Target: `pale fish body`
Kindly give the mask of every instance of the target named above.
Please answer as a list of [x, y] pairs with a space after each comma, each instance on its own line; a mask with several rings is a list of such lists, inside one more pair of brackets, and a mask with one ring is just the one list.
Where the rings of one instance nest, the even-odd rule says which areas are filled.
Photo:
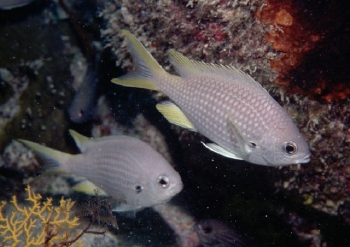
[[192, 61], [173, 50], [169, 50], [170, 61], [180, 76], [171, 75], [165, 71], [135, 37], [127, 31], [123, 31], [128, 41], [128, 45], [135, 64], [135, 71], [119, 78], [115, 78], [111, 81], [119, 85], [163, 91], [175, 104], [168, 102], [158, 104], [157, 108], [170, 122], [200, 133], [210, 139], [213, 143], [203, 144], [209, 149], [226, 157], [244, 160], [255, 164], [273, 166], [280, 166], [294, 164], [306, 163], [310, 161], [310, 152], [306, 142], [288, 114], [268, 93], [260, 84], [244, 73], [231, 66], [225, 66]]
[[126, 136], [113, 136], [97, 138], [88, 138], [81, 135], [74, 131], [70, 130], [70, 132], [82, 154], [73, 155], [60, 152], [26, 140], [19, 140], [24, 144], [34, 150], [43, 160], [48, 170], [60, 172], [72, 173], [86, 178], [91, 182], [76, 186], [78, 190], [92, 194], [94, 188], [98, 188], [107, 195], [122, 199], [123, 202], [114, 209], [114, 211], [125, 211], [138, 210], [167, 202], [182, 190], [183, 186], [180, 176], [166, 160], [148, 144], [138, 139]]

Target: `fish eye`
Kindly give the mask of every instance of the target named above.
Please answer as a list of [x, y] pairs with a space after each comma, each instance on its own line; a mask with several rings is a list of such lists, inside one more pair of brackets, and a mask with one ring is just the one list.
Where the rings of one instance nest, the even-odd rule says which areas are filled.
[[142, 192], [143, 188], [141, 185], [137, 185], [135, 188], [137, 194], [140, 194], [138, 193]]
[[297, 151], [297, 146], [294, 142], [290, 141], [283, 144], [283, 149], [286, 154], [291, 155], [296, 153]]
[[158, 184], [159, 184], [163, 187], [161, 188], [168, 188], [169, 186], [169, 181], [168, 177], [167, 177], [163, 175], [162, 175], [160, 176], [159, 176], [157, 180]]
[[257, 146], [258, 145], [254, 142], [250, 142], [251, 147], [256, 148]]
[[204, 234], [210, 234], [212, 231], [213, 230], [212, 227], [208, 226], [204, 227], [202, 227], [202, 230]]
[[79, 113], [79, 117], [82, 117], [84, 115], [84, 111], [82, 110], [80, 110]]

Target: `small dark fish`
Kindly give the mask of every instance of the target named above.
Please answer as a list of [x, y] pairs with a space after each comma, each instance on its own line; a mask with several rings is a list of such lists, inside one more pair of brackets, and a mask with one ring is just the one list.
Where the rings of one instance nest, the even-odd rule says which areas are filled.
[[89, 65], [83, 83], [75, 95], [71, 105], [68, 111], [69, 117], [71, 121], [77, 123], [81, 123], [85, 121], [93, 112], [94, 103], [97, 85], [98, 85], [98, 78], [95, 73]]
[[193, 226], [203, 247], [250, 247], [252, 246], [248, 240], [243, 236], [233, 229], [226, 224], [218, 220], [214, 219], [208, 219], [206, 220], [202, 220], [198, 222]]

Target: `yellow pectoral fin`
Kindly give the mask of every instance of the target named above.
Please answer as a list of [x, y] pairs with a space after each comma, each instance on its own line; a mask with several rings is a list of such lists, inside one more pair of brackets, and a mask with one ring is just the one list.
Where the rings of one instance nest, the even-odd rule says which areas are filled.
[[170, 122], [181, 127], [186, 128], [192, 131], [196, 131], [195, 127], [193, 125], [190, 121], [181, 110], [181, 109], [174, 104], [170, 102], [163, 102], [165, 103], [160, 103], [156, 105], [157, 110]]

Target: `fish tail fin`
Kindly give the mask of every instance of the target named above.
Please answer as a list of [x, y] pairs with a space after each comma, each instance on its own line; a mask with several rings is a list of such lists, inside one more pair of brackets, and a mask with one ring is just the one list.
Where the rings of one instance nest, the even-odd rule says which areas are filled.
[[68, 167], [67, 166], [68, 160], [72, 158], [73, 155], [72, 155], [58, 151], [48, 147], [43, 146], [39, 144], [29, 141], [21, 139], [17, 139], [23, 144], [31, 149], [43, 160], [44, 164], [45, 170], [51, 173], [69, 173]]
[[138, 40], [135, 36], [128, 31], [122, 29], [122, 33], [126, 36], [128, 42], [128, 46], [135, 65], [135, 70], [132, 72], [118, 78], [115, 78], [111, 80], [114, 84], [130, 87], [142, 88], [159, 91], [154, 79], [158, 75], [164, 74], [166, 72]]

